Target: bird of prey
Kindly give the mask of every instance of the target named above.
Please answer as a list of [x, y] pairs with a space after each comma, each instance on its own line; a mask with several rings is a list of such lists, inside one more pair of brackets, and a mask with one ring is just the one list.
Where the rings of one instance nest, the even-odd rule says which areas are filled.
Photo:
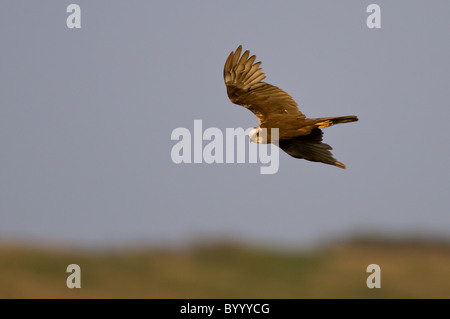
[[[308, 160], [333, 165], [345, 169], [345, 165], [334, 158], [330, 151], [332, 147], [322, 142], [322, 129], [337, 124], [358, 121], [357, 116], [349, 116], [314, 118], [308, 118], [298, 109], [297, 104], [289, 94], [277, 87], [262, 81], [266, 76], [260, 67], [261, 62], [254, 63], [256, 56], [250, 54], [248, 50], [241, 55], [242, 49], [241, 44], [235, 52], [231, 52], [226, 61], [224, 68], [224, 78], [228, 96], [233, 103], [243, 106], [253, 112], [259, 120], [259, 126], [251, 130], [249, 134], [250, 140], [257, 143], [274, 143], [291, 156]], [[271, 128], [279, 128], [278, 141], [271, 141]]]

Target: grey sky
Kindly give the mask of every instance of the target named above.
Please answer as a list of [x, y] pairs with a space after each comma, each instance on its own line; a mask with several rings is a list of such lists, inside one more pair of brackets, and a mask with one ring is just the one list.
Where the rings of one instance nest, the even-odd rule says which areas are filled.
[[[161, 243], [178, 243], [202, 237], [227, 237], [276, 244], [303, 245], [363, 230], [394, 233], [417, 233], [450, 236], [449, 190], [450, 84], [450, 48], [448, 20], [450, 1], [193, 1], [73, 1], [81, 6], [82, 29], [76, 30], [66, 28], [66, 8], [72, 1], [10, 1], [1, 3], [0, 18], [0, 237], [88, 245], [142, 242]], [[266, 81], [285, 90], [298, 102], [300, 110], [310, 117], [357, 115], [361, 121], [325, 129], [324, 141], [332, 146], [335, 158], [347, 165], [347, 170], [292, 158], [280, 151], [280, 169], [276, 175], [259, 175], [260, 164], [174, 164], [171, 159], [171, 131], [178, 127], [193, 128], [194, 119], [201, 119], [204, 127], [257, 127], [256, 116], [229, 101], [222, 76], [225, 59], [240, 44], [258, 57], [267, 76]], [[372, 2], [381, 6], [381, 30], [368, 29], [366, 8]]]

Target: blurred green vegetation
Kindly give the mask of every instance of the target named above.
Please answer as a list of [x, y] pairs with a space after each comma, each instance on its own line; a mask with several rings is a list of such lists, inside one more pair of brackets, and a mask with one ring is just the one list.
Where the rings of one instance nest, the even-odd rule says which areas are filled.
[[[0, 298], [450, 298], [450, 243], [413, 240], [394, 240], [360, 239], [336, 243], [309, 251], [288, 251], [226, 243], [219, 243], [182, 249], [137, 248], [125, 250], [86, 251], [43, 248], [6, 244], [0, 244]], [[369, 264], [378, 264], [381, 268], [381, 289], [369, 289], [366, 285], [367, 274], [366, 269]], [[81, 268], [81, 289], [69, 289], [66, 285], [68, 264], [78, 264]]]

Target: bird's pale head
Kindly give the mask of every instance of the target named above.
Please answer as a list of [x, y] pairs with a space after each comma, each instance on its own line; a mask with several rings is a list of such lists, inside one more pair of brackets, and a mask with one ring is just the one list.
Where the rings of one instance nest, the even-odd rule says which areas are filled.
[[252, 142], [259, 143], [267, 143], [267, 134], [263, 134], [263, 133], [260, 127], [254, 127], [249, 133], [249, 137]]

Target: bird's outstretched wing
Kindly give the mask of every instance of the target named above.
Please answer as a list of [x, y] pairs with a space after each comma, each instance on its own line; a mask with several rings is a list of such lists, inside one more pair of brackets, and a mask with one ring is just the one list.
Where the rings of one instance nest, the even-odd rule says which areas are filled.
[[283, 115], [300, 119], [306, 118], [298, 109], [297, 104], [289, 94], [277, 87], [261, 81], [266, 77], [260, 66], [261, 62], [254, 63], [256, 55], [249, 57], [249, 50], [245, 51], [241, 57], [242, 46], [240, 45], [235, 52], [231, 52], [226, 61], [224, 68], [224, 79], [227, 89], [228, 96], [233, 103], [241, 105], [252, 111], [257, 117], [261, 124], [274, 115], [278, 116]]

